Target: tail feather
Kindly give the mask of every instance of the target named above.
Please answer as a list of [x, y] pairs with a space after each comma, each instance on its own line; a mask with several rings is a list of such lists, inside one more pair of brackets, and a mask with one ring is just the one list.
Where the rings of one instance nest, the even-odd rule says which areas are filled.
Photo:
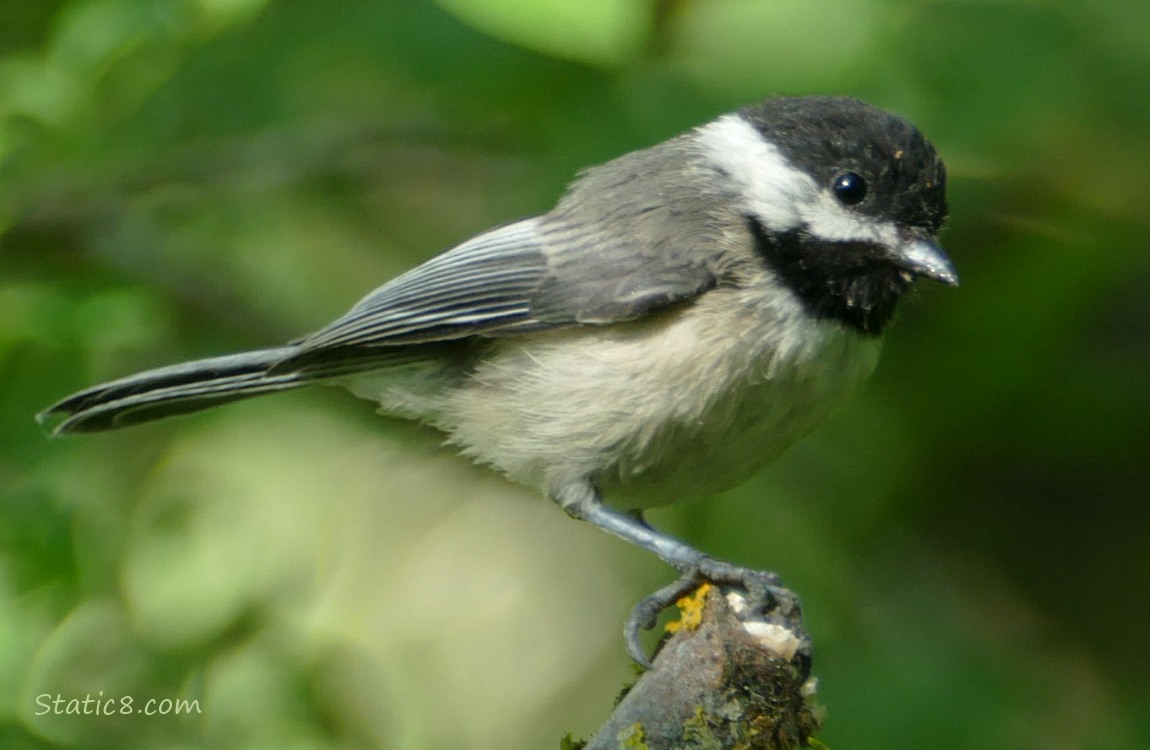
[[199, 360], [146, 371], [85, 389], [54, 404], [36, 417], [41, 424], [61, 419], [52, 430], [52, 435], [109, 430], [203, 409], [259, 395], [292, 389], [320, 381], [338, 379], [364, 372], [386, 370], [429, 361], [438, 361], [444, 352], [433, 346], [363, 348], [336, 347], [322, 351], [322, 356], [299, 357], [300, 351], [294, 344]]
[[52, 429], [53, 435], [107, 430], [198, 410], [262, 394], [295, 388], [313, 381], [316, 374], [297, 371], [268, 374], [269, 367], [295, 354], [295, 347], [286, 346], [206, 359], [150, 370], [89, 388], [63, 399], [37, 416], [42, 424], [57, 416], [64, 419]]

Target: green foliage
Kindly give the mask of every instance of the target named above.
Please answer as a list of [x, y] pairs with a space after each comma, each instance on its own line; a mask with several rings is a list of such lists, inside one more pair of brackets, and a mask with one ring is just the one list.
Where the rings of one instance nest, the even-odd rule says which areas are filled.
[[586, 746], [587, 741], [575, 738], [569, 731], [561, 738], [560, 745], [560, 750], [581, 750]]
[[620, 730], [618, 738], [618, 746], [627, 750], [649, 750], [649, 746], [646, 741], [645, 737], [645, 733], [640, 723], [636, 723]]
[[437, 0], [440, 5], [466, 22], [496, 38], [561, 57], [604, 66], [613, 66], [637, 57], [642, 50], [654, 18], [654, 3], [649, 0], [586, 0], [576, 3], [559, 0]]
[[[476, 231], [548, 208], [577, 168], [643, 146], [767, 93], [848, 92], [911, 116], [939, 146], [950, 168], [952, 220], [943, 240], [963, 275], [961, 289], [923, 289], [890, 332], [880, 371], [857, 402], [758, 479], [724, 497], [662, 512], [652, 520], [731, 560], [776, 569], [802, 594], [828, 717], [823, 737], [833, 748], [1150, 747], [1149, 565], [1150, 223], [1143, 186], [1150, 171], [1150, 4], [787, 0], [554, 0], [347, 0], [11, 0], [0, 26], [0, 746], [16, 748], [508, 748], [552, 744], [558, 725], [593, 733], [626, 671], [617, 625], [631, 603], [670, 575], [652, 560], [572, 523], [542, 501], [437, 450], [435, 438], [375, 418], [369, 405], [323, 392], [293, 394], [118, 433], [48, 442], [32, 416], [53, 400], [83, 385], [161, 363], [286, 340], [325, 322], [381, 281]], [[102, 697], [196, 701], [196, 713], [66, 713], [68, 702]], [[62, 697], [65, 712], [42, 711], [41, 696]]]

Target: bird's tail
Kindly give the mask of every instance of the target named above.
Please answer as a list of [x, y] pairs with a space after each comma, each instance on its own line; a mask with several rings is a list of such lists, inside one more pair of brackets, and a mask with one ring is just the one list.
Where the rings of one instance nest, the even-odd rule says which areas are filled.
[[229, 402], [263, 394], [291, 389], [314, 382], [317, 373], [299, 371], [275, 372], [271, 369], [296, 353], [296, 347], [284, 346], [201, 360], [150, 370], [89, 388], [65, 398], [37, 416], [41, 423], [63, 417], [53, 429], [53, 434], [100, 431], [122, 427], [178, 414], [193, 412]]

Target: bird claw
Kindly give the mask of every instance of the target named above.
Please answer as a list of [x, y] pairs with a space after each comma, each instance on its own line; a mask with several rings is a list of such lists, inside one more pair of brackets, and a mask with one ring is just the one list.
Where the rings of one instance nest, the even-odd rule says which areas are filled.
[[652, 629], [655, 625], [659, 615], [705, 580], [696, 573], [688, 572], [674, 582], [661, 588], [636, 603], [625, 622], [624, 631], [625, 642], [627, 651], [632, 660], [645, 669], [650, 669], [652, 665], [646, 654], [640, 639], [640, 633]]
[[[640, 641], [640, 633], [654, 628], [660, 614], [704, 582], [710, 582], [722, 588], [730, 588], [744, 592], [746, 605], [739, 614], [739, 620], [770, 614], [771, 619], [780, 620], [794, 631], [802, 633], [801, 622], [801, 611], [798, 598], [794, 593], [783, 587], [778, 574], [741, 567], [707, 557], [703, 557], [685, 569], [680, 578], [639, 601], [632, 609], [625, 623], [624, 630], [626, 649], [631, 659], [645, 669], [650, 669], [652, 665]], [[807, 644], [803, 658], [809, 666], [809, 641], [803, 636]]]

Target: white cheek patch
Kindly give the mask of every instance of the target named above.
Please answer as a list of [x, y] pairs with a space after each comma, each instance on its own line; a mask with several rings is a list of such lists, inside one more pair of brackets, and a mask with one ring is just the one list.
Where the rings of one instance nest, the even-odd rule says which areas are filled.
[[898, 232], [893, 223], [881, 221], [855, 213], [838, 202], [827, 188], [796, 167], [773, 145], [765, 140], [755, 127], [737, 114], [728, 114], [698, 129], [698, 142], [710, 159], [729, 174], [739, 185], [747, 203], [746, 207], [768, 230], [781, 232], [804, 227], [813, 235], [826, 240], [872, 242], [891, 247], [898, 245]]
[[697, 130], [699, 144], [714, 164], [722, 168], [738, 183], [747, 202], [747, 207], [767, 229], [778, 231], [797, 228], [803, 221], [799, 209], [820, 191], [812, 178], [797, 169], [749, 123], [737, 114], [727, 114]]
[[828, 190], [821, 190], [814, 199], [802, 205], [798, 210], [811, 235], [830, 241], [840, 241], [871, 242], [891, 248], [897, 247], [899, 243], [899, 235], [896, 226], [890, 222], [885, 222], [853, 212], [838, 202]]

